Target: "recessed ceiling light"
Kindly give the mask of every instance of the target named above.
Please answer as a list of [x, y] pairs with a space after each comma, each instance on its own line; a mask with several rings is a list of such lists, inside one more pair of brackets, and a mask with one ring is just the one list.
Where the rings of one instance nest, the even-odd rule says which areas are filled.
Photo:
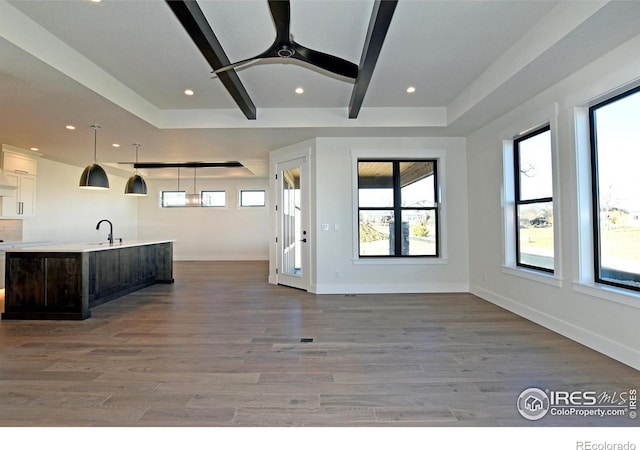
[[409, 86], [406, 90], [407, 93], [414, 93], [416, 90], [417, 89], [413, 86]]
[[76, 127], [72, 125], [68, 125], [67, 124], [66, 129], [71, 130], [75, 130], [76, 128]]
[[194, 95], [194, 91], [190, 89], [186, 89], [184, 92], [185, 95], [190, 96]]
[[112, 147], [117, 148], [121, 147], [120, 146], [120, 144], [116, 143], [114, 143], [113, 142]]
[[31, 147], [30, 150], [38, 152], [36, 151], [39, 151], [39, 148], [35, 147]]
[[298, 87], [295, 89], [295, 93], [298, 94], [302, 94], [304, 93], [304, 89], [302, 87]]
[[95, 3], [99, 3], [103, 0], [90, 0], [90, 1]]

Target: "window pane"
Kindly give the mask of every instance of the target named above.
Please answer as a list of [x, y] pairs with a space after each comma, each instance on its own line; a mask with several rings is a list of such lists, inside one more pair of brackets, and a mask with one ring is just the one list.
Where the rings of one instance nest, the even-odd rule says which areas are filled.
[[516, 192], [516, 232], [517, 236], [516, 249], [516, 265], [552, 272], [555, 267], [554, 257], [553, 194], [551, 136], [550, 127], [548, 126], [531, 132], [515, 141], [514, 145], [516, 162], [515, 172]]
[[161, 197], [161, 207], [173, 207], [184, 206], [186, 197], [184, 191], [163, 191]]
[[394, 214], [392, 210], [367, 210], [359, 212], [359, 237], [360, 255], [393, 255], [394, 251], [390, 237], [390, 227], [392, 227], [393, 219]]
[[383, 160], [379, 161], [358, 161], [359, 252], [359, 256], [390, 256], [394, 257], [411, 256], [438, 256], [437, 215], [436, 160]]
[[202, 207], [224, 207], [226, 204], [226, 195], [225, 191], [202, 191], [201, 194]]
[[240, 207], [260, 207], [265, 206], [266, 202], [266, 194], [264, 190], [241, 190], [240, 195]]
[[640, 121], [640, 93], [636, 92], [594, 109], [596, 142], [597, 190], [596, 212], [599, 232], [598, 238], [600, 258], [598, 280], [640, 290], [640, 178], [637, 171], [640, 164], [640, 139], [638, 133], [638, 125]]
[[402, 255], [421, 256], [432, 256], [437, 254], [436, 241], [436, 235], [437, 231], [435, 210], [402, 210]]
[[358, 197], [359, 207], [393, 207], [393, 162], [358, 162], [358, 163]]
[[434, 162], [417, 161], [415, 162], [400, 162], [400, 170], [401, 202], [401, 207], [431, 207], [435, 206], [434, 174]]
[[518, 205], [519, 230], [519, 246], [518, 263], [524, 265], [554, 270], [554, 244], [553, 221], [553, 202], [544, 202], [542, 203], [535, 203]]
[[550, 131], [546, 131], [518, 142], [519, 168], [520, 194], [519, 200], [527, 200], [552, 197], [552, 171], [551, 150]]

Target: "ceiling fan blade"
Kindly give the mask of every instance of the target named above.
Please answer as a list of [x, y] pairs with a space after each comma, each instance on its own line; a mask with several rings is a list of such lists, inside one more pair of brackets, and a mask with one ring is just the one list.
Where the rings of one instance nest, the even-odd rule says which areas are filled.
[[250, 63], [259, 59], [261, 58], [257, 57], [253, 57], [247, 59], [230, 64], [222, 67], [213, 71], [212, 73], [216, 75], [223, 72], [239, 67], [246, 65]]
[[276, 38], [276, 42], [281, 43], [287, 43], [290, 39], [290, 4], [289, 0], [270, 0], [269, 5], [276, 29], [277, 34]]
[[258, 55], [221, 67], [211, 72], [216, 75], [220, 73], [246, 65], [258, 60], [268, 58], [277, 58], [279, 57], [274, 47], [272, 47]]
[[304, 47], [292, 41], [291, 42], [295, 52], [291, 57], [305, 62], [330, 72], [353, 79], [356, 79], [358, 75], [358, 66], [351, 62], [341, 58]]

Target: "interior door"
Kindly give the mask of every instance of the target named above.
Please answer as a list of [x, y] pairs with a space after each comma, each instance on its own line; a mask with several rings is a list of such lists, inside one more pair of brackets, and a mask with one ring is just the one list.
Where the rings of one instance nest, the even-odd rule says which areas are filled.
[[304, 290], [309, 290], [310, 240], [308, 213], [308, 163], [306, 157], [277, 164], [277, 176], [279, 201], [277, 206], [278, 214], [277, 228], [278, 232], [276, 250], [277, 248], [277, 283]]

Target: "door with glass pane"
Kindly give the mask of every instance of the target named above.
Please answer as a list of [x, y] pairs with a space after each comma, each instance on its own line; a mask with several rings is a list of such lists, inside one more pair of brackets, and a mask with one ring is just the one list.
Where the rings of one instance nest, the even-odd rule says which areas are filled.
[[279, 200], [277, 207], [278, 215], [277, 226], [278, 230], [277, 243], [277, 283], [301, 289], [308, 290], [309, 284], [309, 267], [310, 257], [309, 246], [310, 242], [307, 199], [308, 193], [308, 164], [305, 157], [277, 164], [277, 175]]

